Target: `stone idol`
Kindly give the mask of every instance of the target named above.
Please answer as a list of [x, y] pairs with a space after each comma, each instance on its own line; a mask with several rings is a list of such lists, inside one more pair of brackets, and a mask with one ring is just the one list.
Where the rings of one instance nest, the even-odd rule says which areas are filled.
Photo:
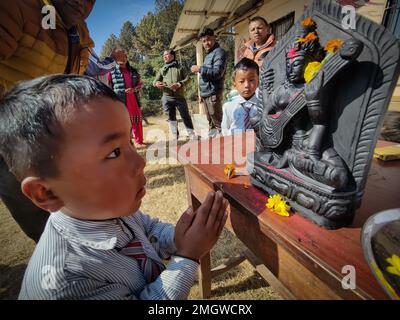
[[256, 151], [248, 155], [248, 166], [252, 184], [271, 194], [280, 194], [289, 201], [294, 210], [321, 226], [330, 229], [342, 227], [352, 222], [355, 211], [360, 205], [379, 130], [399, 76], [399, 60], [400, 48], [399, 41], [383, 27], [361, 16], [356, 17], [355, 29], [344, 29], [341, 24], [343, 18], [342, 7], [333, 1], [317, 0], [305, 12], [303, 16], [289, 31], [265, 59], [261, 71], [259, 113], [250, 120], [256, 134]]

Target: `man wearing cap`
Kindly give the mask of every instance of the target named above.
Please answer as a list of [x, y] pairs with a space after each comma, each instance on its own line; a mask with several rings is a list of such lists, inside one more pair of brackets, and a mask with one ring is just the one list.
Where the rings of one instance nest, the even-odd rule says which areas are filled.
[[194, 73], [199, 73], [200, 77], [199, 83], [200, 91], [200, 96], [206, 107], [207, 117], [209, 124], [209, 136], [214, 137], [221, 132], [222, 110], [222, 105], [224, 84], [224, 80], [226, 69], [226, 52], [219, 45], [212, 29], [206, 28], [199, 36], [204, 48], [206, 51], [206, 55], [202, 66], [193, 65], [190, 70]]

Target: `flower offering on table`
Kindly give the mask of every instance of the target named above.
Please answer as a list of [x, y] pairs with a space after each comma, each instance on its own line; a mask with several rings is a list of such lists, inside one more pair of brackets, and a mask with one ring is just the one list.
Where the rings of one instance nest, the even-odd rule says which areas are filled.
[[279, 194], [274, 194], [276, 195], [269, 196], [268, 201], [267, 199], [266, 207], [270, 209], [275, 213], [281, 216], [289, 216], [289, 211], [291, 208], [286, 202]]

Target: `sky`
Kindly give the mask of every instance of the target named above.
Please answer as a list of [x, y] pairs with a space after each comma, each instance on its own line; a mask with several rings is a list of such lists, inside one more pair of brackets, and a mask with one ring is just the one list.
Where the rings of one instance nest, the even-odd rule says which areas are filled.
[[96, 0], [95, 5], [90, 15], [87, 19], [87, 22], [91, 37], [95, 43], [95, 51], [100, 54], [103, 44], [112, 32], [118, 37], [123, 24], [126, 21], [131, 21], [135, 26], [140, 21], [142, 17], [150, 11], [153, 11], [155, 4], [155, 0]]

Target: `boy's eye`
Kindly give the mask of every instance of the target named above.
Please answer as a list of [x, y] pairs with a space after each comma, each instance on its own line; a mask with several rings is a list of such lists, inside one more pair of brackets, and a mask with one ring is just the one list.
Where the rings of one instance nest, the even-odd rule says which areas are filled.
[[113, 159], [118, 157], [121, 153], [120, 148], [117, 148], [113, 150], [106, 158], [107, 159]]

